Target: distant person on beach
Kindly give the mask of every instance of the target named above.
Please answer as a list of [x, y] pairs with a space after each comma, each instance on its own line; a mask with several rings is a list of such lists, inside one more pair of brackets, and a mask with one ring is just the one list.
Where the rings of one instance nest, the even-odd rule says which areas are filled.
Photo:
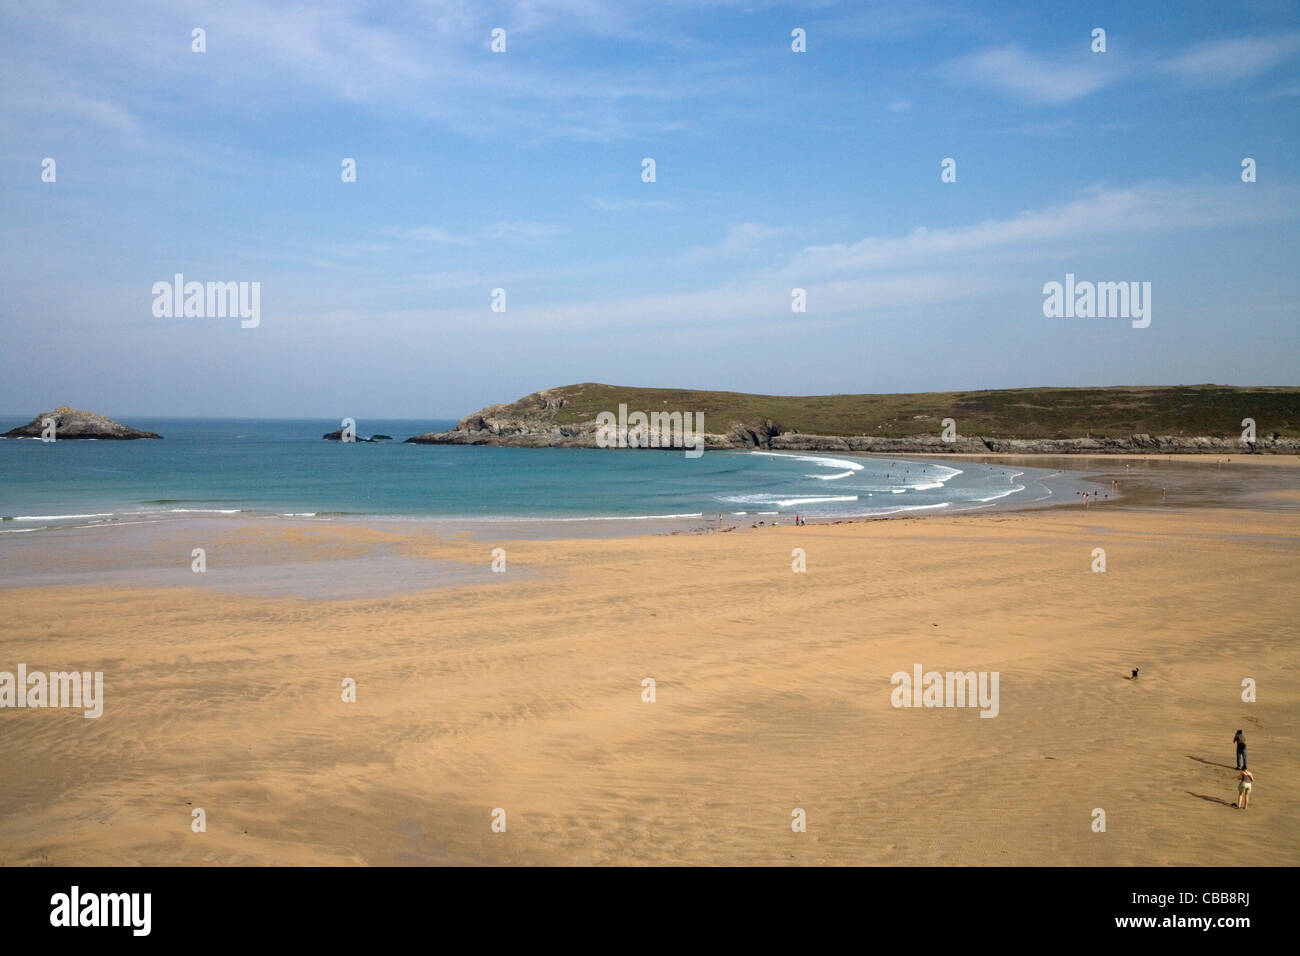
[[1253, 780], [1253, 776], [1249, 770], [1243, 769], [1238, 776], [1238, 799], [1237, 808], [1244, 809], [1248, 807], [1249, 803]]
[[1238, 729], [1233, 739], [1236, 751], [1236, 769], [1241, 770], [1247, 769], [1247, 749], [1243, 730]]

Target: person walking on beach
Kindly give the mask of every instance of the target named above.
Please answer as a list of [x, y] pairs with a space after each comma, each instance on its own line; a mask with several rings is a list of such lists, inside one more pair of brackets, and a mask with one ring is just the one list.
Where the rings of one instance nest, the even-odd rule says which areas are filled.
[[1233, 740], [1235, 744], [1236, 752], [1236, 769], [1241, 770], [1247, 770], [1247, 749], [1243, 730], [1238, 729], [1235, 734]]
[[1238, 799], [1237, 808], [1244, 809], [1248, 808], [1253, 780], [1253, 776], [1249, 770], [1243, 768], [1238, 777]]

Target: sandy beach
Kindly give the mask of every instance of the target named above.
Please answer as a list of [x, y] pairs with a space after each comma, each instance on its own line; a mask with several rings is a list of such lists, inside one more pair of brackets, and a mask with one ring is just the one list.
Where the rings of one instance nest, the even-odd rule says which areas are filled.
[[[103, 671], [103, 717], [62, 709], [0, 710], [0, 865], [513, 864], [1295, 865], [1300, 862], [1300, 645], [1300, 473], [1293, 460], [1253, 459], [1208, 472], [1201, 461], [1161, 493], [1148, 478], [1123, 502], [1009, 513], [739, 529], [730, 533], [507, 540], [407, 526], [244, 520], [209, 526], [174, 522], [133, 539], [110, 527], [73, 562], [47, 558], [50, 585], [0, 588], [0, 669]], [[976, 708], [893, 707], [891, 674], [923, 670], [999, 673], [997, 717], [985, 720]], [[1249, 811], [1236, 811], [1232, 734], [1245, 728], [1256, 786]], [[243, 568], [228, 588], [193, 584], [189, 548], [203, 546], [210, 569]], [[168, 565], [189, 580], [66, 578]], [[386, 590], [348, 585], [369, 575], [396, 583]], [[505, 549], [506, 571], [492, 573], [493, 548]], [[1257, 702], [1242, 702], [1245, 678], [1257, 682]], [[193, 809], [205, 810], [206, 833], [191, 830]], [[343, 679], [356, 680], [356, 702], [342, 701]], [[806, 572], [792, 571], [793, 549], [804, 549]], [[806, 813], [806, 833], [791, 830], [794, 810]], [[494, 809], [505, 810], [506, 832], [493, 832]], [[1093, 572], [1096, 548], [1105, 549], [1106, 572]], [[655, 680], [654, 702], [643, 701], [643, 679]], [[1095, 809], [1105, 810], [1105, 832], [1094, 832]]]

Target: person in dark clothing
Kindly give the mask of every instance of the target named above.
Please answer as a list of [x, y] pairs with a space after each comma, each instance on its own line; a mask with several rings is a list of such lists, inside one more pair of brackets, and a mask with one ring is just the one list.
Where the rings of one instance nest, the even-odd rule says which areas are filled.
[[1241, 770], [1247, 769], [1247, 749], [1243, 730], [1238, 729], [1233, 739], [1236, 746], [1236, 769]]

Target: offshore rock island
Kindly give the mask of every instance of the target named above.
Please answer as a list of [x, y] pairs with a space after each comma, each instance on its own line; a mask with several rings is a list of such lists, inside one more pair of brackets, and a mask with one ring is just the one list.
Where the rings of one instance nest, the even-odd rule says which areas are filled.
[[63, 405], [53, 410], [39, 415], [26, 425], [14, 428], [0, 436], [4, 438], [42, 438], [46, 420], [53, 419], [55, 424], [54, 440], [91, 439], [124, 440], [147, 439], [160, 439], [164, 437], [154, 432], [142, 431], [113, 421], [102, 415], [93, 412], [76, 409]]
[[625, 387], [588, 383], [541, 390], [509, 404], [492, 405], [466, 417], [449, 431], [413, 436], [409, 443], [588, 448], [602, 447], [600, 415], [617, 416], [621, 407], [650, 416], [651, 447], [682, 447], [662, 432], [668, 415], [689, 413], [706, 423], [702, 434], [704, 448], [914, 454], [1300, 454], [1300, 388], [1222, 386], [1218, 385], [1086, 388], [1035, 388], [960, 392], [782, 397], [729, 392]]

